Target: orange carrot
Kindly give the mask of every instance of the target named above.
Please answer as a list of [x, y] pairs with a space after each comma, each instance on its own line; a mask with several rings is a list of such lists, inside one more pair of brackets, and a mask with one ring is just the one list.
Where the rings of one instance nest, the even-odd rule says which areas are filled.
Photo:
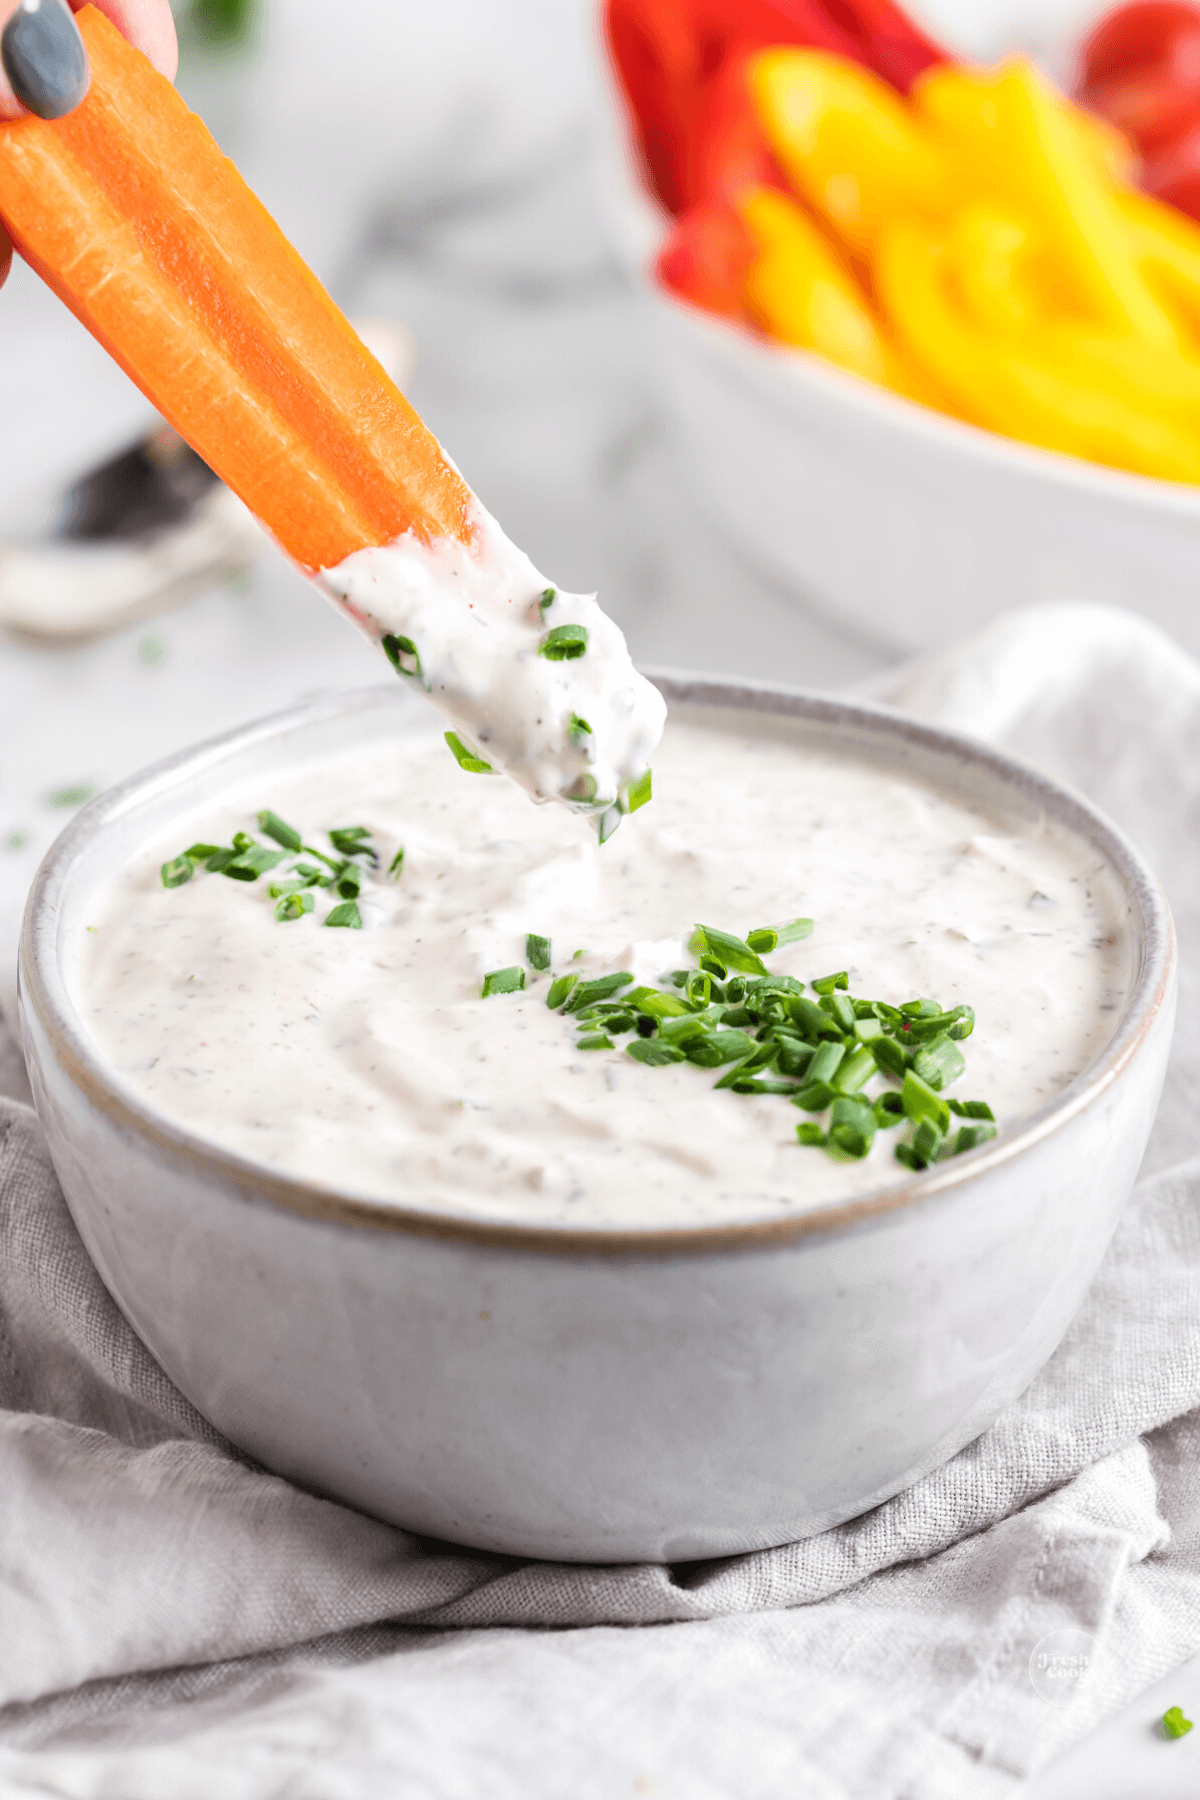
[[262, 520], [285, 550], [309, 572], [333, 566], [354, 550], [384, 543], [412, 528], [420, 537], [469, 536], [467, 488], [442, 455], [439, 446], [210, 136], [172, 88], [94, 7], [77, 14], [91, 64], [91, 92], [79, 108], [56, 122], [29, 117], [0, 125], [0, 215], [20, 252], [128, 373], [161, 413]]

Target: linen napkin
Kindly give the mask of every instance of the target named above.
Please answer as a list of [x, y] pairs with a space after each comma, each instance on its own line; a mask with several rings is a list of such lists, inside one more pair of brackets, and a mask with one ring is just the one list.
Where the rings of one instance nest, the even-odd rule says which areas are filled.
[[1107, 609], [1065, 605], [1010, 616], [974, 638], [875, 683], [877, 697], [1002, 742], [1085, 789], [1120, 821], [1157, 865], [1177, 912], [1184, 976], [1176, 1053], [1143, 1177], [1083, 1309], [1046, 1369], [994, 1427], [933, 1475], [862, 1518], [802, 1542], [747, 1556], [680, 1566], [575, 1567], [496, 1557], [419, 1539], [291, 1487], [234, 1452], [181, 1397], [126, 1325], [90, 1265], [64, 1207], [34, 1114], [0, 1100], [0, 1791], [103, 1799], [354, 1800], [383, 1793], [532, 1800], [644, 1794], [774, 1800], [968, 1800], [1017, 1793], [1029, 1773], [1178, 1663], [1200, 1642], [1200, 1128], [1189, 1094], [1199, 1046], [1200, 908], [1190, 880], [1200, 795], [1200, 669], [1150, 625]]

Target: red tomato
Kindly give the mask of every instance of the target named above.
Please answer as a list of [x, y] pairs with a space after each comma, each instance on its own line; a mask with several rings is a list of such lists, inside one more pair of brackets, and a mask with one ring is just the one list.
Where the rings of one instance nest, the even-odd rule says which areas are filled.
[[1145, 191], [1200, 221], [1200, 118], [1196, 119], [1191, 130], [1156, 157], [1147, 161], [1143, 170], [1141, 184]]
[[1081, 88], [1136, 69], [1161, 66], [1169, 61], [1175, 40], [1200, 32], [1200, 7], [1185, 0], [1133, 0], [1132, 4], [1119, 7], [1104, 17], [1086, 40], [1081, 51]]
[[1125, 132], [1143, 154], [1149, 155], [1171, 142], [1193, 123], [1200, 108], [1200, 87], [1178, 81], [1162, 68], [1141, 68], [1119, 75], [1112, 75], [1081, 90], [1080, 97], [1086, 105]]

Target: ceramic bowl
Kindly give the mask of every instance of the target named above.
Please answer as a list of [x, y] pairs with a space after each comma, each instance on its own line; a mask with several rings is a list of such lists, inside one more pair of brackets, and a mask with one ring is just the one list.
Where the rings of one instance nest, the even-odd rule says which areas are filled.
[[866, 1510], [936, 1466], [983, 1430], [1036, 1373], [1061, 1338], [1105, 1252], [1153, 1122], [1172, 1030], [1175, 956], [1171, 917], [1156, 882], [1120, 833], [1083, 800], [990, 748], [877, 708], [785, 690], [659, 677], [671, 705], [775, 715], [797, 737], [881, 759], [1004, 814], [1062, 820], [1114, 874], [1128, 909], [1130, 988], [1107, 1050], [1049, 1106], [973, 1153], [843, 1204], [724, 1227], [590, 1230], [450, 1219], [411, 1194], [397, 1205], [292, 1179], [224, 1150], [164, 1117], [126, 1086], [90, 1040], [74, 1001], [76, 955], [94, 895], [149, 842], [230, 785], [261, 782], [304, 760], [438, 728], [427, 707], [390, 687], [326, 698], [175, 757], [100, 797], [75, 818], [46, 857], [30, 895], [20, 956], [21, 1019], [33, 1090], [71, 1213], [106, 1286], [173, 1381], [224, 1434], [273, 1470], [413, 1530], [500, 1552], [584, 1561], [679, 1560], [723, 1555], [799, 1538]]
[[1200, 655], [1200, 488], [1125, 473], [1024, 444], [951, 418], [864, 381], [812, 354], [784, 347], [675, 299], [652, 275], [653, 262], [672, 221], [644, 186], [620, 94], [612, 83], [596, 177], [610, 242], [640, 297], [648, 329], [647, 372], [708, 516], [751, 566], [862, 632], [886, 652], [920, 651], [973, 631], [1012, 607], [1065, 599], [1109, 603], [1141, 613]]

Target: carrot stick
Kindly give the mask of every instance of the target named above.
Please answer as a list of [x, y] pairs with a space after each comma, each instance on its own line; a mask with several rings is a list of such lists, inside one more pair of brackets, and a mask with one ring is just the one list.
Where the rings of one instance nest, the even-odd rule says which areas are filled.
[[467, 542], [469, 492], [435, 441], [205, 129], [172, 88], [92, 5], [76, 15], [92, 66], [90, 95], [74, 112], [54, 122], [29, 117], [0, 124], [0, 214], [17, 248], [169, 421], [265, 524], [285, 550], [309, 573], [334, 566], [355, 550], [386, 543], [411, 529], [424, 540], [453, 536]]

